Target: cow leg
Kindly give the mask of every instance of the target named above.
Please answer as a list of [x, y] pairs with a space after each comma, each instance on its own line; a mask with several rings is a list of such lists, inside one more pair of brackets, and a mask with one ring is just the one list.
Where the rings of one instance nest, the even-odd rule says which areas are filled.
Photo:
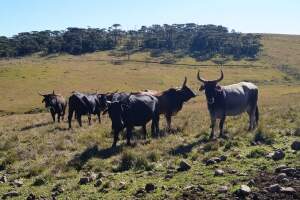
[[226, 116], [223, 116], [220, 120], [219, 126], [220, 132], [220, 137], [225, 138], [223, 127], [224, 127], [224, 123], [226, 118]]
[[65, 105], [63, 108], [62, 116], [61, 114], [62, 118], [63, 121], [64, 119], [66, 107]]
[[68, 118], [69, 130], [71, 127], [71, 123], [73, 115], [74, 110], [70, 109], [69, 110]]
[[147, 134], [146, 125], [143, 125], [142, 129], [144, 138], [145, 141], [146, 139]]
[[167, 132], [170, 132], [171, 130], [171, 115], [170, 114], [166, 114], [165, 117], [166, 117], [167, 127]]
[[56, 114], [58, 115], [58, 121], [60, 124], [60, 121], [61, 113]]
[[152, 119], [152, 124], [151, 129], [152, 133], [152, 137], [156, 137], [159, 136], [159, 113], [158, 113], [154, 115]]
[[216, 119], [215, 118], [211, 118], [211, 127], [210, 125], [211, 130], [210, 139], [213, 139], [214, 137], [214, 132], [216, 121]]
[[247, 111], [249, 118], [249, 126], [248, 131], [250, 131], [254, 129], [255, 117], [255, 107], [254, 109], [252, 108], [251, 110]]
[[112, 146], [112, 148], [115, 148], [118, 140], [119, 139], [118, 134], [119, 136], [119, 132], [115, 131], [114, 132], [114, 138]]
[[97, 113], [97, 117], [98, 117], [99, 124], [101, 124], [101, 120], [100, 113], [101, 112]]
[[54, 123], [55, 121], [55, 113], [52, 109], [50, 110], [53, 121]]
[[77, 120], [79, 124], [80, 127], [82, 127], [82, 125], [81, 114], [77, 113]]
[[88, 124], [91, 125], [91, 114], [88, 114]]
[[126, 128], [127, 134], [126, 135], [127, 141], [127, 145], [130, 146], [131, 144], [130, 140], [132, 135], [132, 127], [128, 127]]
[[159, 118], [160, 120], [159, 115], [158, 113], [156, 117], [155, 115], [155, 120], [154, 120], [156, 125], [155, 127], [156, 131], [155, 129], [156, 132], [156, 135], [160, 135], [159, 124]]

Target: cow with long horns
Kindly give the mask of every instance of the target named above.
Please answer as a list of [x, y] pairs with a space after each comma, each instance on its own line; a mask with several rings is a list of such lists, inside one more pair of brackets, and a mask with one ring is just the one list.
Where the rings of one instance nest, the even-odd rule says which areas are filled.
[[149, 94], [157, 97], [159, 103], [158, 107], [159, 111], [160, 114], [164, 114], [166, 119], [167, 125], [167, 131], [171, 131], [171, 124], [172, 116], [176, 115], [182, 108], [184, 103], [188, 101], [192, 98], [196, 97], [196, 95], [187, 85], [187, 77], [185, 77], [184, 81], [181, 87], [177, 88], [171, 88], [162, 92], [158, 92], [153, 90], [147, 90], [143, 92], [139, 92], [142, 94]]
[[64, 119], [65, 112], [67, 105], [67, 103], [65, 99], [62, 95], [58, 94], [55, 94], [55, 93], [54, 89], [53, 92], [48, 94], [45, 94], [37, 93], [43, 97], [42, 103], [45, 103], [45, 107], [49, 109], [54, 123], [55, 121], [55, 116], [57, 113], [57, 119], [59, 123], [60, 121], [61, 116], [63, 121]]
[[259, 116], [259, 112], [257, 104], [258, 98], [258, 87], [250, 82], [242, 82], [230, 85], [224, 86], [217, 85], [219, 82], [223, 80], [224, 76], [223, 71], [220, 69], [221, 75], [218, 79], [214, 80], [206, 80], [200, 76], [200, 71], [198, 71], [197, 77], [199, 81], [203, 83], [199, 90], [201, 91], [205, 91], [208, 109], [210, 114], [211, 122], [211, 133], [210, 138], [212, 139], [214, 136], [214, 131], [216, 119], [220, 119], [219, 127], [220, 129], [220, 137], [224, 137], [223, 131], [223, 127], [225, 120], [226, 116], [235, 116], [240, 114], [244, 112], [247, 112], [249, 116], [249, 131], [254, 129], [258, 124]]

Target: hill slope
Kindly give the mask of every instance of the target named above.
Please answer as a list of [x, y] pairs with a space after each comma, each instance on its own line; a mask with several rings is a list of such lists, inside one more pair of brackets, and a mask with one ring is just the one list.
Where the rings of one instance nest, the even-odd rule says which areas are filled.
[[[113, 57], [107, 52], [101, 52], [79, 56], [64, 55], [45, 57], [32, 56], [20, 59], [0, 60], [0, 109], [3, 115], [0, 119], [0, 176], [5, 175], [9, 182], [0, 183], [0, 195], [16, 190], [18, 199], [23, 199], [31, 193], [37, 196], [77, 199], [126, 199], [130, 198], [161, 199], [184, 199], [200, 197], [208, 199], [232, 198], [236, 189], [254, 179], [255, 184], [251, 188], [251, 197], [295, 199], [299, 197], [299, 176], [287, 175], [288, 182], [277, 182], [283, 186], [292, 186], [297, 191], [292, 194], [263, 192], [265, 188], [274, 183], [277, 177], [273, 170], [281, 164], [300, 168], [299, 152], [291, 151], [290, 144], [299, 138], [300, 116], [300, 88], [298, 76], [300, 65], [299, 55], [300, 49], [300, 36], [265, 35], [261, 38], [264, 45], [262, 54], [257, 61], [229, 61], [230, 66], [224, 66], [225, 79], [221, 84], [230, 84], [238, 81], [249, 80], [256, 83], [260, 88], [259, 103], [261, 117], [259, 129], [252, 132], [246, 131], [248, 121], [247, 116], [229, 117], [226, 121], [226, 132], [230, 139], [225, 140], [207, 141], [209, 133], [209, 118], [203, 93], [184, 105], [184, 109], [173, 118], [173, 133], [157, 139], [141, 140], [139, 134], [139, 128], [137, 128], [133, 147], [127, 147], [121, 139], [117, 150], [111, 150], [112, 138], [110, 132], [110, 121], [105, 115], [101, 124], [97, 124], [96, 119], [89, 127], [85, 118], [83, 127], [79, 128], [76, 122], [73, 130], [67, 130], [67, 123], [53, 124], [49, 113], [39, 112], [43, 107], [37, 92], [55, 91], [67, 96], [74, 90], [93, 92], [97, 90], [101, 92], [112, 91], [136, 91], [146, 89], [164, 90], [172, 86], [181, 86], [184, 76], [188, 76], [188, 84], [195, 92], [200, 87], [196, 79], [196, 73], [200, 68], [202, 76], [213, 79], [220, 74], [216, 67], [164, 65], [156, 63], [124, 62], [120, 65], [111, 64]], [[278, 149], [283, 149], [285, 157], [277, 162], [264, 156]], [[102, 183], [98, 180], [94, 180], [87, 184], [78, 184], [80, 178], [91, 176], [92, 173], [100, 174]], [[212, 157], [227, 156], [226, 161], [206, 166], [205, 161]], [[212, 64], [210, 61], [199, 63], [190, 58], [183, 58], [176, 63], [195, 64]], [[177, 169], [183, 160], [191, 165], [191, 170], [178, 173]], [[150, 59], [147, 53], [133, 54], [131, 59], [144, 61]], [[154, 184], [155, 189], [148, 193], [141, 189], [148, 183]], [[223, 169], [224, 176], [215, 176], [215, 169]], [[228, 186], [228, 193], [219, 192], [220, 186]], [[21, 187], [13, 186], [18, 184], [13, 181], [22, 179], [23, 183]], [[164, 134], [165, 120], [161, 118], [161, 129]], [[24, 114], [24, 112], [38, 112], [34, 114]], [[100, 186], [93, 186], [97, 181]], [[59, 193], [59, 187], [64, 188]], [[259, 141], [252, 143], [255, 138]], [[122, 171], [125, 167], [130, 170]]]

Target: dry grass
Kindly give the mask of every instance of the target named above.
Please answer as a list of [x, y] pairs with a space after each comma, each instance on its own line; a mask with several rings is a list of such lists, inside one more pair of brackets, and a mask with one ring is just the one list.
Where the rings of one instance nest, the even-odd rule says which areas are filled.
[[[125, 62], [121, 65], [113, 65], [108, 61], [112, 59], [107, 52], [101, 52], [79, 56], [62, 55], [57, 57], [43, 58], [33, 56], [21, 59], [5, 60], [0, 60], [0, 110], [4, 113], [14, 112], [19, 114], [0, 116], [0, 164], [5, 166], [5, 170], [0, 173], [9, 173], [9, 179], [24, 178], [24, 186], [18, 189], [21, 194], [20, 199], [24, 199], [30, 192], [40, 195], [50, 196], [52, 187], [58, 183], [64, 184], [65, 192], [59, 197], [64, 198], [68, 196], [72, 199], [111, 198], [109, 199], [132, 198], [137, 189], [144, 186], [148, 182], [154, 182], [159, 188], [153, 193], [146, 196], [147, 199], [170, 198], [180, 195], [184, 187], [191, 184], [199, 183], [205, 187], [206, 191], [215, 193], [219, 185], [229, 184], [232, 191], [235, 187], [230, 181], [240, 178], [236, 175], [227, 175], [223, 177], [213, 177], [214, 168], [205, 166], [202, 162], [203, 159], [225, 154], [229, 156], [227, 162], [221, 163], [219, 167], [236, 169], [240, 172], [248, 172], [248, 179], [260, 168], [271, 169], [275, 164], [286, 163], [299, 164], [298, 155], [288, 151], [286, 159], [278, 162], [263, 159], [260, 149], [269, 152], [276, 148], [283, 148], [288, 149], [290, 144], [295, 138], [291, 132], [300, 126], [300, 86], [298, 81], [293, 79], [285, 79], [289, 75], [277, 69], [272, 60], [279, 56], [276, 49], [285, 44], [298, 39], [291, 36], [288, 41], [284, 40], [287, 36], [263, 36], [265, 47], [262, 57], [256, 61], [234, 61], [230, 63], [256, 65], [256, 68], [236, 66], [224, 67], [225, 78], [223, 84], [228, 84], [243, 80], [250, 80], [256, 83], [260, 89], [259, 104], [261, 116], [261, 131], [268, 133], [272, 136], [275, 142], [271, 145], [264, 145], [260, 148], [249, 145], [257, 132], [246, 132], [248, 120], [247, 115], [227, 118], [225, 128], [231, 139], [207, 143], [203, 140], [209, 133], [209, 118], [203, 93], [189, 101], [173, 120], [173, 127], [179, 132], [157, 139], [140, 140], [136, 132], [134, 141], [137, 145], [128, 148], [121, 139], [120, 146], [116, 151], [108, 150], [112, 143], [110, 132], [110, 120], [105, 116], [100, 125], [94, 120], [92, 126], [88, 126], [85, 118], [83, 127], [79, 128], [76, 122], [73, 130], [68, 130], [65, 122], [58, 124], [53, 124], [49, 113], [21, 114], [35, 108], [42, 108], [41, 99], [36, 93], [54, 90], [68, 96], [73, 90], [106, 92], [110, 91], [136, 91], [146, 89], [162, 90], [174, 86], [180, 86], [185, 76], [188, 76], [188, 84], [195, 92], [200, 87], [196, 79], [197, 67], [179, 66]], [[108, 174], [104, 181], [109, 188], [107, 193], [101, 192], [91, 184], [81, 186], [77, 184], [80, 177], [89, 171], [104, 172]], [[172, 167], [177, 167], [181, 158], [187, 159], [193, 167], [190, 171], [176, 174], [169, 180], [164, 178], [168, 169]], [[134, 162], [134, 168], [120, 173], [114, 173], [118, 167], [122, 165], [122, 157], [126, 151]], [[216, 67], [201, 67], [201, 74], [208, 78], [214, 78], [220, 75]], [[130, 57], [136, 60], [145, 60], [149, 55], [145, 53], [139, 53]], [[42, 178], [48, 181], [45, 185], [37, 186], [32, 185], [37, 178]], [[123, 191], [118, 190], [119, 181], [126, 181], [129, 187]], [[8, 192], [12, 187], [8, 184], [1, 184], [0, 193]], [[289, 54], [293, 59], [288, 60], [288, 64], [297, 64], [296, 54]], [[185, 58], [179, 61], [193, 65], [195, 61], [190, 58]], [[258, 153], [258, 159], [246, 158], [252, 153]], [[161, 185], [167, 188], [176, 187], [173, 191], [162, 190]], [[161, 118], [161, 128], [165, 127], [165, 120]], [[142, 170], [148, 166], [152, 173]], [[277, 37], [284, 41], [277, 45]], [[298, 48], [297, 42], [291, 49]], [[238, 160], [237, 155], [242, 157]]]

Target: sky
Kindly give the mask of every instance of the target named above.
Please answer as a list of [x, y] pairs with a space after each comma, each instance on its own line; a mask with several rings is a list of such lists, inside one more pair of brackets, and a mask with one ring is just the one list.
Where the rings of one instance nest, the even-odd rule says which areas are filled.
[[123, 29], [138, 29], [143, 25], [162, 24], [185, 23], [210, 24], [222, 25], [239, 32], [250, 33], [269, 33], [296, 34], [300, 35], [300, 0], [0, 0], [0, 34], [9, 37], [21, 32], [48, 30], [63, 30], [68, 27], [95, 28], [106, 28], [116, 23], [121, 24]]

